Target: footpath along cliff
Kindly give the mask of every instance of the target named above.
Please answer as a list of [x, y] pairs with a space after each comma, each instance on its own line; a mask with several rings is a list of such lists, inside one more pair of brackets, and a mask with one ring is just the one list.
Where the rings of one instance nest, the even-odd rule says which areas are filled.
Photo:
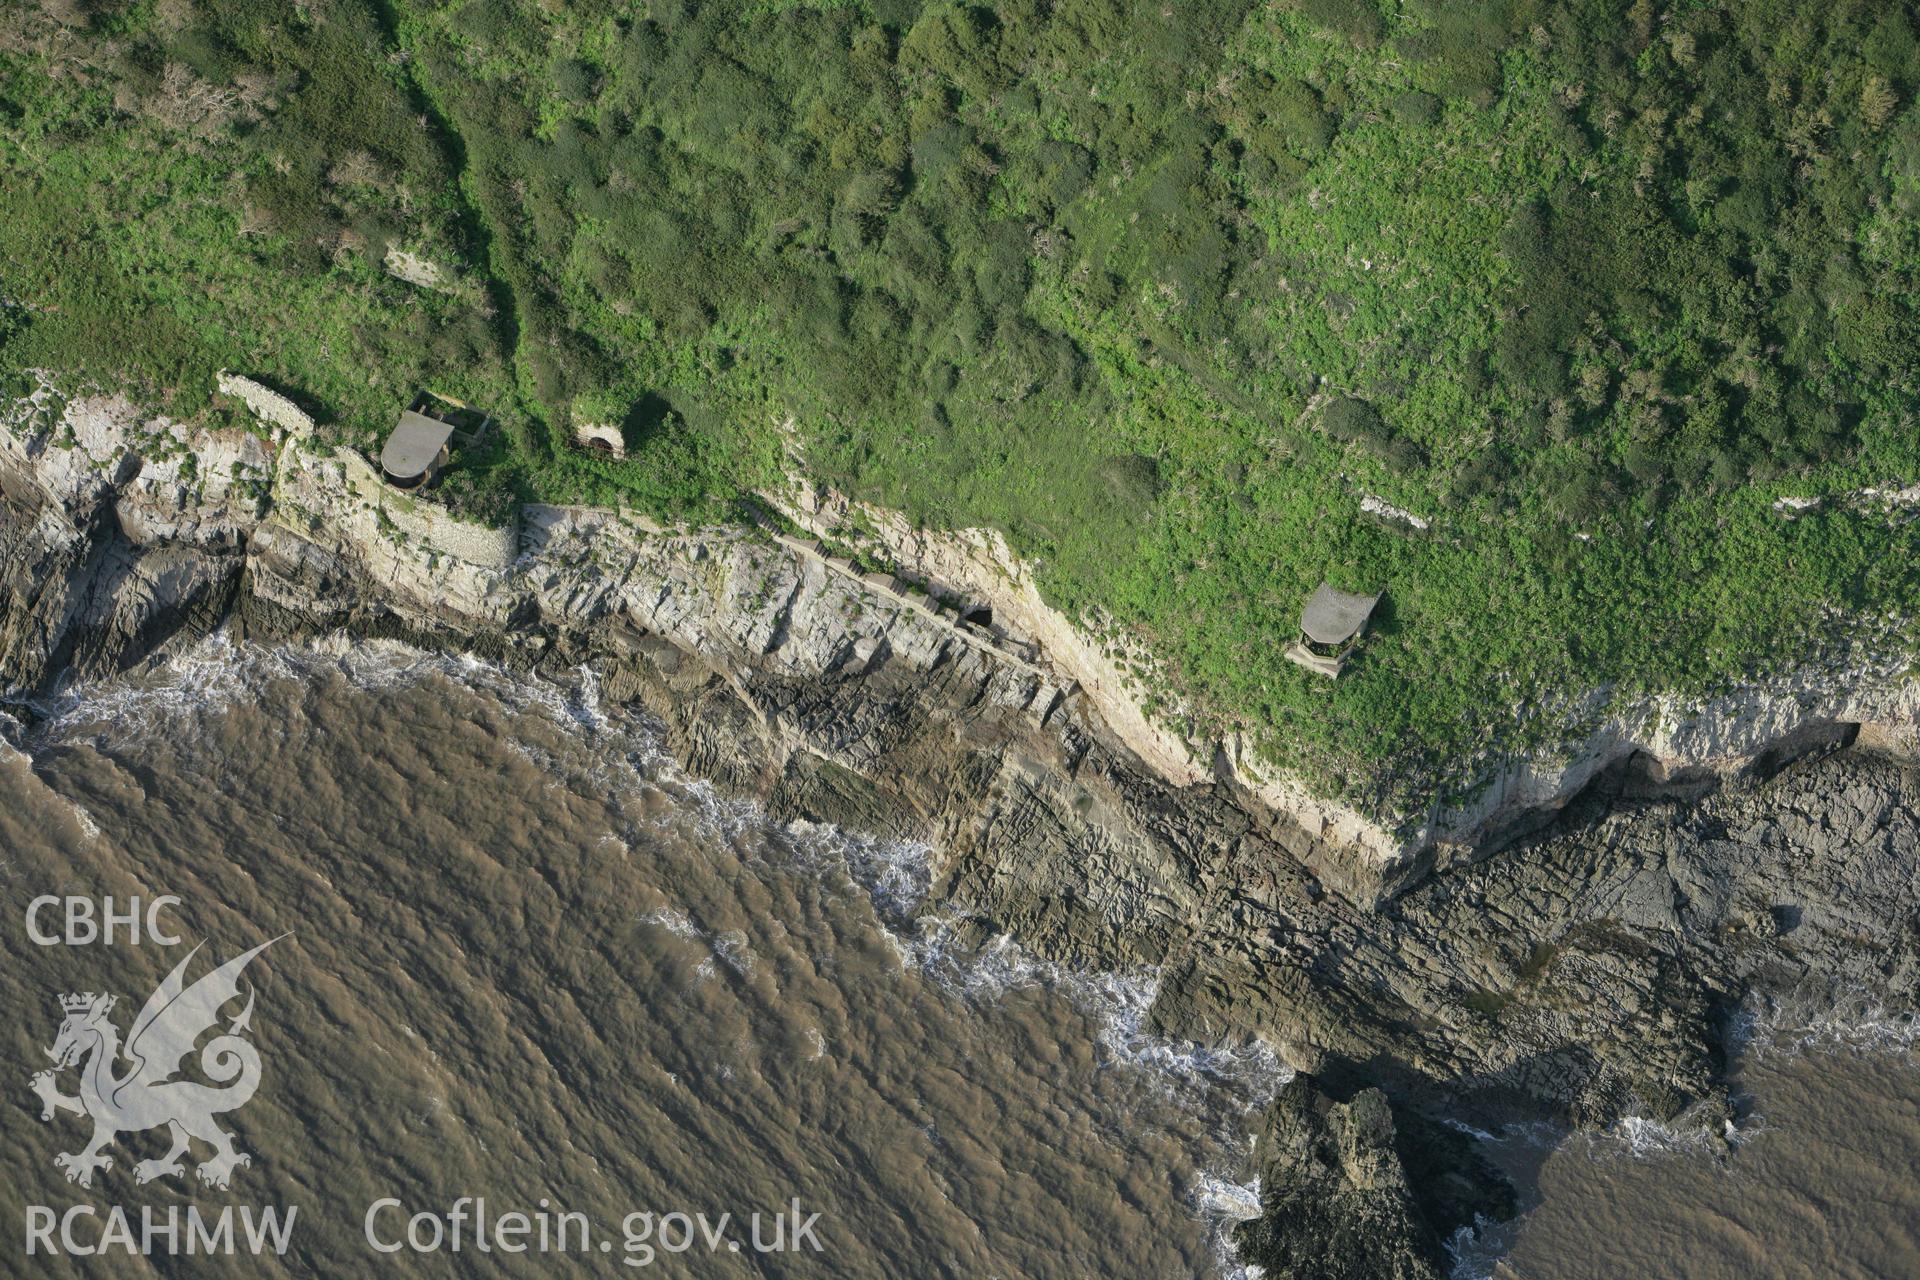
[[[1052, 958], [1089, 967], [1157, 966], [1163, 975], [1154, 1015], [1168, 1033], [1206, 1040], [1262, 1035], [1302, 1074], [1276, 1101], [1263, 1144], [1267, 1216], [1246, 1231], [1246, 1256], [1326, 1275], [1431, 1275], [1441, 1240], [1464, 1220], [1511, 1211], [1512, 1195], [1435, 1116], [1605, 1125], [1627, 1114], [1719, 1127], [1727, 1021], [1744, 1000], [1862, 998], [1910, 1007], [1917, 979], [1915, 692], [1903, 659], [1870, 659], [1730, 693], [1710, 705], [1630, 708], [1560, 755], [1510, 766], [1471, 811], [1429, 816], [1411, 835], [1242, 766], [1227, 745], [1171, 741], [1132, 708], [1124, 679], [1040, 599], [1018, 565], [990, 536], [929, 538], [813, 491], [771, 496], [805, 534], [748, 528], [662, 529], [622, 512], [529, 506], [506, 528], [472, 525], [385, 487], [364, 459], [318, 444], [293, 413], [264, 434], [185, 428], [105, 397], [67, 400], [45, 387], [0, 424], [0, 687], [26, 706], [64, 678], [112, 679], [221, 626], [266, 643], [336, 632], [466, 650], [529, 672], [592, 669], [605, 694], [649, 709], [688, 768], [788, 816], [929, 841], [936, 851], [936, 899]], [[835, 548], [881, 551], [901, 578], [865, 573]], [[964, 623], [942, 594], [992, 608]]]

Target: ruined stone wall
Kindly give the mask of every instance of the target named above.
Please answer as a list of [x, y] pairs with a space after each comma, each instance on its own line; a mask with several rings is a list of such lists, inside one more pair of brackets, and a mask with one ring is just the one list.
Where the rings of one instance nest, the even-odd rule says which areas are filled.
[[257, 417], [272, 426], [278, 427], [294, 436], [305, 439], [312, 436], [314, 424], [311, 418], [287, 397], [253, 380], [221, 370], [217, 378], [217, 388], [222, 393], [242, 400]]

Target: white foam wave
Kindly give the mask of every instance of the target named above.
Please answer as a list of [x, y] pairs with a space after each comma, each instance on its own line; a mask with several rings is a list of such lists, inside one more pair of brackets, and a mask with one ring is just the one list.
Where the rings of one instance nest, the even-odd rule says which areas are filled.
[[706, 935], [683, 913], [668, 907], [661, 907], [640, 917], [641, 922], [660, 926], [676, 936], [691, 940], [702, 940]]
[[730, 930], [717, 934], [711, 934], [697, 925], [685, 914], [670, 907], [660, 907], [638, 918], [641, 922], [657, 925], [672, 935], [688, 941], [704, 943], [711, 954], [696, 967], [696, 973], [704, 979], [718, 976], [718, 963], [723, 963], [742, 977], [749, 976], [754, 970], [759, 959], [749, 946], [746, 934], [738, 930]]
[[1244, 1221], [1259, 1217], [1262, 1211], [1260, 1199], [1260, 1181], [1256, 1178], [1243, 1182], [1234, 1182], [1211, 1173], [1202, 1173], [1196, 1182], [1192, 1195], [1193, 1204], [1198, 1212], [1235, 1222]]
[[81, 803], [61, 794], [59, 798], [86, 840], [95, 842], [101, 838], [101, 832], [90, 813]]
[[[0, 710], [0, 764], [20, 766], [30, 773], [35, 763], [32, 753], [20, 744], [24, 740], [28, 730], [18, 719]], [[45, 800], [64, 808], [86, 841], [98, 841], [102, 834], [91, 814], [80, 802], [49, 787], [41, 786]]]
[[[65, 739], [78, 730], [94, 727], [118, 740], [139, 740], [184, 710], [222, 705], [246, 687], [240, 648], [223, 629], [171, 657], [159, 679], [72, 683], [30, 704], [43, 721], [38, 734]], [[249, 651], [248, 657], [273, 651]]]
[[749, 976], [755, 967], [758, 958], [749, 947], [745, 933], [734, 929], [716, 936], [711, 940], [714, 955], [742, 976]]
[[375, 691], [405, 686], [435, 674], [465, 681], [497, 669], [471, 656], [428, 653], [393, 640], [351, 641], [339, 636], [321, 637], [303, 645], [268, 647], [236, 642], [224, 627], [170, 657], [158, 671], [138, 678], [68, 684], [52, 696], [30, 704], [42, 720], [35, 734], [63, 741], [84, 738], [116, 743], [137, 743], [175, 727], [183, 715], [215, 713], [279, 680], [305, 682], [324, 670], [334, 670], [358, 688]]
[[[953, 996], [985, 1006], [1032, 987], [1061, 995], [1096, 1024], [1100, 1046], [1110, 1061], [1134, 1068], [1161, 1088], [1217, 1110], [1222, 1097], [1244, 1125], [1292, 1074], [1263, 1042], [1214, 1047], [1168, 1037], [1149, 1029], [1160, 975], [1151, 969], [1111, 972], [1081, 970], [1040, 959], [1004, 935], [978, 944], [965, 918], [925, 913], [933, 877], [933, 850], [923, 843], [847, 832], [833, 826], [799, 823], [776, 828], [755, 802], [723, 796], [705, 780], [689, 777], [663, 748], [660, 727], [647, 717], [604, 706], [597, 676], [583, 667], [564, 681], [531, 679], [471, 656], [429, 653], [392, 641], [359, 642], [336, 637], [272, 649], [237, 643], [222, 631], [170, 660], [164, 678], [68, 689], [48, 708], [40, 731], [58, 738], [91, 736], [124, 743], [177, 728], [181, 715], [215, 712], [277, 680], [307, 681], [324, 672], [336, 672], [361, 690], [382, 691], [437, 677], [486, 694], [512, 713], [535, 712], [594, 744], [583, 757], [562, 759], [532, 742], [509, 741], [523, 756], [558, 780], [590, 779], [609, 795], [640, 787], [667, 787], [676, 801], [670, 821], [685, 821], [687, 815], [752, 859], [769, 843], [824, 871], [835, 867], [869, 899], [904, 968], [923, 974]], [[1202, 1177], [1195, 1212], [1216, 1221], [1215, 1242], [1222, 1276], [1252, 1280], [1259, 1272], [1231, 1258], [1231, 1224], [1258, 1213], [1258, 1187], [1212, 1170]], [[741, 931], [712, 935], [682, 912], [664, 905], [640, 918], [680, 938], [703, 941], [712, 950], [699, 972], [717, 975], [716, 960], [744, 976], [752, 973], [757, 959]], [[824, 1039], [815, 1037], [815, 1055], [825, 1052]]]
[[1602, 1159], [1620, 1156], [1641, 1159], [1675, 1156], [1724, 1156], [1732, 1146], [1743, 1140], [1743, 1133], [1730, 1119], [1717, 1124], [1669, 1123], [1645, 1117], [1629, 1116], [1621, 1119], [1604, 1132], [1579, 1135], [1591, 1156]]
[[1294, 1072], [1280, 1063], [1272, 1048], [1257, 1038], [1231, 1046], [1210, 1046], [1163, 1035], [1151, 1029], [1151, 1011], [1158, 994], [1160, 973], [1148, 967], [1125, 971], [1087, 970], [1059, 964], [1036, 956], [1008, 935], [1000, 934], [976, 945], [965, 940], [969, 921], [962, 916], [930, 915], [917, 918], [910, 933], [888, 935], [904, 967], [919, 971], [954, 996], [976, 1004], [995, 1004], [1018, 990], [1043, 989], [1061, 996], [1096, 1023], [1098, 1040], [1109, 1059], [1155, 1075], [1169, 1085], [1209, 1088], [1224, 1083], [1234, 1086], [1249, 1111], [1264, 1108]]
[[1491, 1143], [1497, 1140], [1496, 1134], [1451, 1117], [1443, 1117], [1440, 1122], [1444, 1126], [1482, 1143]]
[[1445, 1244], [1452, 1264], [1449, 1270], [1450, 1280], [1494, 1280], [1500, 1262], [1511, 1250], [1520, 1225], [1520, 1219], [1504, 1222], [1495, 1222], [1482, 1215], [1476, 1215], [1473, 1224], [1458, 1227]]
[[1920, 1014], [1909, 1008], [1888, 1008], [1878, 994], [1862, 989], [1849, 989], [1834, 995], [1816, 998], [1802, 997], [1773, 1003], [1744, 1015], [1734, 1034], [1752, 1057], [1790, 1056], [1809, 1051], [1867, 1053], [1914, 1057], [1920, 1050]]
[[1237, 1257], [1233, 1245], [1233, 1229], [1240, 1223], [1261, 1215], [1260, 1184], [1257, 1178], [1240, 1183], [1211, 1172], [1201, 1172], [1190, 1195], [1190, 1206], [1195, 1215], [1208, 1221], [1211, 1226], [1210, 1242], [1215, 1272], [1225, 1280], [1257, 1280], [1265, 1273], [1257, 1265], [1243, 1262]]
[[3, 709], [0, 709], [0, 761], [9, 761], [21, 758], [31, 763], [31, 754], [20, 744], [24, 741], [25, 727], [18, 718]]

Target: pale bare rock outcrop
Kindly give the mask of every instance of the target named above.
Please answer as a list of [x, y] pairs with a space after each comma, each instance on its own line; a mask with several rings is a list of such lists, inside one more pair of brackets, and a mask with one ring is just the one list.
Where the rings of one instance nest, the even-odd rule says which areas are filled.
[[200, 635], [219, 623], [238, 583], [246, 541], [268, 509], [272, 455], [268, 443], [246, 432], [201, 430], [138, 413], [123, 397], [87, 396], [70, 400], [45, 395], [16, 408], [0, 429], [0, 486], [8, 499], [0, 509], [0, 664], [8, 688], [33, 688], [72, 668], [94, 673], [114, 672], [150, 656], [177, 634]]
[[[473, 563], [396, 526], [339, 455], [290, 444], [267, 512], [249, 505], [246, 478], [214, 482], [204, 460], [228, 449], [247, 473], [265, 446], [145, 420], [108, 401], [46, 401], [0, 429], [0, 681], [31, 695], [72, 674], [102, 678], [223, 622], [258, 640], [380, 635], [475, 653], [538, 672], [590, 671], [607, 698], [642, 705], [658, 719], [665, 745], [701, 776], [760, 799], [774, 815], [932, 842], [936, 880], [930, 902], [1076, 966], [1158, 969], [1155, 1026], [1206, 1041], [1258, 1034], [1349, 1109], [1285, 1129], [1323, 1148], [1328, 1181], [1364, 1220], [1394, 1226], [1399, 1195], [1377, 1104], [1350, 1109], [1361, 1087], [1385, 1086], [1395, 1108], [1454, 1105], [1602, 1125], [1628, 1113], [1716, 1124], [1727, 1115], [1720, 1071], [1725, 1008], [1743, 995], [1834, 985], [1909, 1007], [1920, 984], [1920, 774], [1905, 763], [1851, 750], [1683, 804], [1601, 768], [1556, 827], [1496, 857], [1442, 864], [1389, 899], [1331, 891], [1347, 847], [1253, 799], [1238, 758], [1168, 779], [1105, 725], [1092, 698], [1042, 700], [1045, 677], [958, 637], [952, 623], [752, 530], [659, 527], [615, 511], [528, 507], [517, 556], [504, 568]], [[1543, 763], [1543, 796], [1585, 767], [1648, 743], [1665, 758], [1724, 763], [1843, 711], [1889, 728], [1863, 737], [1898, 746], [1907, 685], [1883, 670], [1836, 669], [1797, 692], [1627, 723], [1587, 760]], [[996, 587], [996, 620], [1039, 639], [1049, 622], [1022, 591]], [[985, 591], [996, 560], [943, 560], [953, 546], [930, 541], [921, 562]], [[1314, 1218], [1318, 1180], [1272, 1210]]]
[[[1716, 696], [1624, 695], [1603, 687], [1569, 700], [1556, 724], [1533, 726], [1538, 748], [1461, 763], [1458, 775], [1441, 781], [1458, 802], [1433, 801], [1423, 810], [1365, 810], [1331, 799], [1313, 781], [1263, 760], [1256, 740], [1238, 731], [1211, 742], [1190, 742], [1145, 708], [1149, 689], [1106, 654], [1122, 639], [1075, 623], [1043, 600], [1032, 573], [995, 530], [917, 530], [901, 515], [792, 476], [782, 489], [764, 494], [791, 519], [821, 537], [869, 546], [909, 574], [991, 604], [996, 617], [1039, 642], [1047, 662], [1082, 691], [1102, 722], [1159, 777], [1180, 787], [1223, 780], [1312, 837], [1317, 871], [1363, 902], [1393, 891], [1433, 862], [1463, 857], [1539, 822], [1609, 770], [1633, 761], [1645, 784], [1694, 787], [1735, 776], [1768, 755], [1807, 747], [1859, 730], [1876, 742], [1912, 744], [1920, 721], [1920, 684], [1910, 677], [1911, 652], [1889, 625], [1844, 657], [1757, 680]], [[1128, 660], [1151, 668], [1153, 655], [1131, 648]], [[1373, 500], [1387, 517], [1406, 514]]]
[[[247, 432], [190, 430], [105, 396], [62, 401], [48, 385], [13, 410], [0, 444], [16, 480], [45, 499], [36, 520], [81, 525], [107, 511], [127, 547], [238, 554], [266, 599], [281, 559], [300, 564], [277, 603], [317, 618], [336, 595], [342, 617], [378, 608], [409, 625], [498, 635], [500, 644], [531, 644], [525, 629], [544, 620], [575, 628], [613, 620], [667, 638], [719, 671], [743, 661], [786, 679], [813, 679], [851, 664], [935, 670], [970, 648], [972, 661], [995, 678], [992, 699], [1044, 724], [1066, 689], [1077, 689], [1078, 723], [1128, 750], [1154, 778], [1184, 790], [1227, 784], [1325, 880], [1363, 904], [1398, 890], [1429, 866], [1458, 859], [1527, 826], [1628, 761], [1642, 787], [1702, 788], [1764, 759], [1858, 732], [1888, 746], [1911, 746], [1920, 701], [1896, 635], [1871, 637], [1848, 662], [1811, 667], [1710, 698], [1622, 697], [1603, 689], [1570, 700], [1533, 739], [1562, 746], [1460, 763], [1450, 793], [1465, 798], [1417, 812], [1368, 812], [1327, 798], [1304, 778], [1272, 767], [1244, 734], [1192, 743], [1145, 710], [1146, 690], [1133, 673], [1152, 658], [1116, 632], [1079, 627], [1044, 602], [1028, 567], [991, 531], [938, 534], [913, 529], [898, 515], [802, 485], [777, 497], [794, 519], [823, 535], [868, 544], [909, 576], [992, 608], [996, 631], [1038, 644], [1038, 667], [1006, 642], [969, 631], [924, 601], [744, 530], [665, 531], [616, 512], [528, 507], [524, 527], [478, 525], [384, 485], [366, 460], [289, 431], [274, 472], [273, 444]], [[177, 571], [154, 591], [180, 590]], [[229, 564], [206, 569], [215, 579], [233, 575]]]
[[441, 292], [450, 291], [453, 287], [453, 278], [447, 270], [427, 258], [394, 244], [388, 244], [383, 264], [390, 275], [414, 286]]
[[81, 509], [111, 498], [124, 533], [137, 544], [168, 542], [236, 549], [269, 508], [274, 449], [268, 442], [246, 431], [194, 429], [161, 417], [145, 417], [121, 396], [84, 396], [65, 402], [58, 418], [18, 422], [0, 432], [0, 454], [15, 461], [14, 472], [64, 509]]
[[1879, 485], [1868, 486], [1831, 496], [1783, 496], [1774, 500], [1771, 510], [1791, 520], [1836, 505], [1857, 513], [1883, 518], [1896, 523], [1911, 519], [1914, 509], [1920, 506], [1920, 483], [1887, 482]]
[[1360, 508], [1363, 513], [1416, 532], [1425, 532], [1431, 528], [1430, 521], [1372, 494], [1362, 494]]

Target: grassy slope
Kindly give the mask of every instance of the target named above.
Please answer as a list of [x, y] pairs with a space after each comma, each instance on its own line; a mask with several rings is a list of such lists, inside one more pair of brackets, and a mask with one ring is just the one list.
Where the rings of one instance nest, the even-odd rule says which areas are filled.
[[[1920, 62], [1908, 7], [1841, 3], [1381, 5], [1349, 0], [1167, 6], [1110, 0], [955, 4], [568, 5], [564, 17], [506, 0], [386, 7], [341, 0], [285, 11], [225, 1], [95, 6], [60, 22], [21, 10], [0, 28], [0, 366], [84, 371], [185, 413], [203, 410], [214, 367], [248, 369], [303, 395], [343, 437], [371, 442], [396, 403], [424, 384], [494, 407], [510, 429], [448, 482], [461, 501], [518, 491], [713, 513], [775, 470], [781, 418], [796, 416], [813, 466], [838, 483], [935, 524], [996, 524], [1043, 565], [1043, 586], [1070, 611], [1095, 607], [1149, 638], [1197, 735], [1232, 724], [1337, 785], [1385, 757], [1446, 767], [1551, 697], [1602, 682], [1700, 690], [1844, 637], [1848, 618], [1912, 611], [1915, 528], [1831, 510], [1788, 523], [1769, 510], [1777, 494], [1834, 492], [1920, 473], [1914, 422]], [[1380, 634], [1350, 677], [1328, 686], [1281, 660], [1300, 600], [1318, 578], [1389, 590]], [[390, 238], [467, 271], [452, 295], [411, 290], [378, 269]], [[623, 421], [637, 456], [614, 464], [562, 444], [574, 416]], [[1359, 515], [1367, 491], [1434, 520], [1417, 538]]]

